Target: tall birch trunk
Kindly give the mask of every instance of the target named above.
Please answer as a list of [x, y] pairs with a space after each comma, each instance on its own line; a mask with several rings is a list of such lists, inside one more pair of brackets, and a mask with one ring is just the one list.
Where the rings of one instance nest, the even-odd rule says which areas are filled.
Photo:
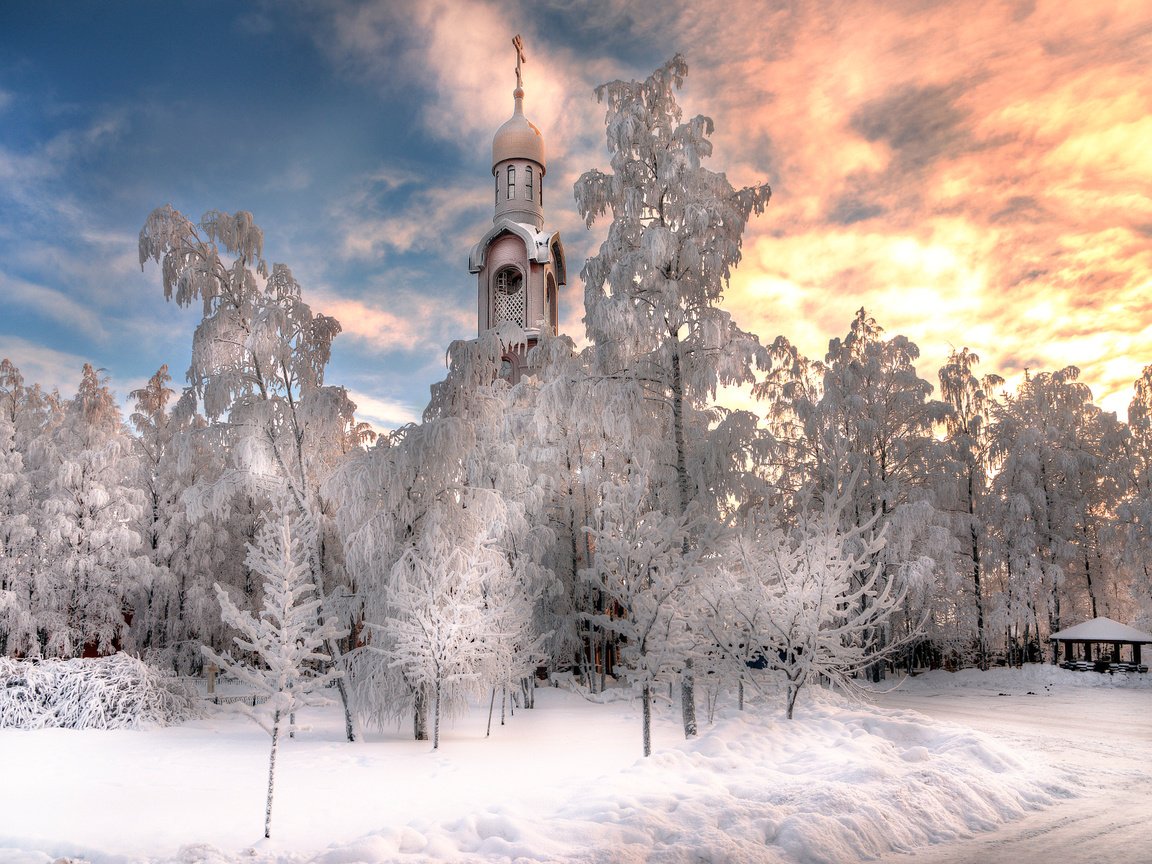
[[[676, 454], [676, 469], [680, 511], [682, 517], [686, 514], [690, 497], [690, 484], [686, 464], [686, 451], [683, 426], [683, 385], [678, 337], [672, 332], [672, 395], [673, 429]], [[694, 688], [693, 661], [689, 656], [685, 661], [681, 681], [681, 704], [684, 735], [686, 739], [697, 736], [697, 723]], [[685, 535], [682, 552], [686, 555], [689, 549], [688, 539]]]
[[651, 688], [649, 683], [644, 683], [642, 691], [642, 720], [643, 754], [645, 758], [651, 756]]
[[433, 737], [433, 750], [438, 749], [439, 741], [441, 710], [441, 680], [439, 674], [437, 674], [434, 693], [434, 714]]
[[269, 764], [264, 834], [265, 839], [270, 838], [270, 829], [273, 803], [274, 785], [274, 776], [280, 726], [280, 710], [275, 710], [273, 717], [272, 739]]

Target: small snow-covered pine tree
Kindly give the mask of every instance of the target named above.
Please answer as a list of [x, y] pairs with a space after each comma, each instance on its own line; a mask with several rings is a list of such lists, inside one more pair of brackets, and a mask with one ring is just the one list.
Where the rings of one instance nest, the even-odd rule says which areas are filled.
[[293, 716], [299, 707], [327, 704], [331, 701], [315, 694], [341, 674], [331, 666], [331, 657], [320, 650], [329, 641], [346, 635], [336, 621], [319, 619], [320, 604], [310, 577], [308, 558], [311, 528], [302, 517], [293, 518], [283, 506], [268, 516], [256, 535], [256, 544], [248, 546], [247, 565], [264, 578], [263, 607], [258, 617], [238, 607], [217, 583], [216, 589], [224, 621], [240, 633], [233, 639], [240, 650], [259, 659], [261, 666], [204, 648], [206, 656], [226, 671], [268, 698], [262, 715], [254, 709], [246, 713], [271, 735], [264, 836], [270, 837], [277, 748], [285, 718], [289, 718], [289, 731], [294, 730]]

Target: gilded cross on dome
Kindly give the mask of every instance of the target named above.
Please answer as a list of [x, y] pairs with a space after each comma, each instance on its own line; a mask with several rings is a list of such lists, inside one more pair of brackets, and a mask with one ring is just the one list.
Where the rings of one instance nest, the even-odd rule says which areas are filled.
[[522, 63], [526, 62], [526, 58], [523, 48], [523, 42], [519, 33], [512, 38], [512, 43], [516, 51], [516, 70], [517, 88], [522, 90]]

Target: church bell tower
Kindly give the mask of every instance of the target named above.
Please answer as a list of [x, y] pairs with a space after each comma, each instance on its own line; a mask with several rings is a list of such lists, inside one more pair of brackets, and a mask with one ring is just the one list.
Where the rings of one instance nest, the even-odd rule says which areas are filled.
[[557, 300], [560, 288], [566, 284], [564, 253], [559, 233], [544, 230], [544, 180], [546, 173], [545, 145], [540, 130], [525, 117], [522, 66], [526, 59], [519, 34], [512, 40], [516, 53], [516, 83], [513, 114], [495, 133], [492, 145], [492, 173], [494, 180], [494, 223], [469, 253], [469, 271], [477, 275], [478, 299], [478, 333], [499, 327], [505, 349], [500, 375], [514, 384], [527, 371], [526, 355], [544, 332], [556, 333], [558, 318]]

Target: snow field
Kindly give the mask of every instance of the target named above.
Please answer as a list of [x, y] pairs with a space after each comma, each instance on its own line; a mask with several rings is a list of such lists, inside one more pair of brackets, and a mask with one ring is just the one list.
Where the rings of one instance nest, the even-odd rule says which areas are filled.
[[880, 857], [887, 864], [1093, 864], [1148, 864], [1152, 859], [1148, 825], [1152, 824], [1152, 677], [1145, 675], [1104, 675], [1072, 672], [1049, 666], [1027, 666], [1021, 669], [998, 669], [988, 672], [928, 673], [872, 695], [877, 704], [892, 709], [911, 709], [913, 717], [963, 725], [992, 735], [1036, 771], [1060, 775], [1060, 783], [1075, 788], [1076, 797], [1057, 806], [1036, 810], [993, 832], [917, 850], [912, 856], [893, 854]]
[[850, 704], [836, 695], [818, 692], [802, 698], [795, 721], [783, 719], [782, 696], [741, 713], [723, 706], [695, 741], [684, 742], [675, 713], [662, 703], [656, 714], [653, 757], [640, 759], [639, 706], [622, 700], [598, 705], [564, 689], [538, 690], [536, 710], [519, 712], [485, 740], [486, 704], [447, 730], [440, 751], [395, 735], [370, 735], [363, 744], [344, 744], [338, 709], [315, 709], [305, 718], [314, 728], [282, 743], [271, 842], [252, 843], [261, 834], [269, 738], [246, 719], [224, 713], [179, 727], [138, 732], [0, 731], [0, 761], [11, 781], [0, 788], [0, 861], [45, 864], [65, 855], [95, 864], [266, 862], [333, 864], [360, 862], [741, 862], [839, 864], [982, 832], [1073, 793], [1059, 773], [1025, 762], [981, 735], [902, 712]]

